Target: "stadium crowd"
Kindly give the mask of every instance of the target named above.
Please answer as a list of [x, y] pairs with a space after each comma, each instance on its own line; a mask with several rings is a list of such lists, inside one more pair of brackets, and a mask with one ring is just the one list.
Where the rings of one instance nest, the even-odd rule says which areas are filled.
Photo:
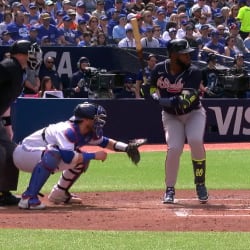
[[[146, 48], [153, 48], [166, 47], [170, 40], [177, 38], [185, 38], [189, 43], [191, 47], [196, 48], [193, 58], [199, 60], [207, 61], [210, 53], [234, 59], [240, 54], [247, 60], [250, 50], [250, 5], [247, 0], [140, 0], [56, 0], [12, 0], [0, 0], [0, 46], [10, 46], [15, 40], [26, 39], [41, 46], [76, 46], [80, 47], [99, 46], [116, 46], [123, 48], [136, 46], [132, 26], [130, 22], [132, 18], [137, 18], [142, 46]], [[37, 81], [43, 82], [41, 76]], [[39, 77], [39, 72], [35, 75]], [[39, 90], [34, 90], [35, 94]], [[55, 84], [54, 79], [51, 83]]]

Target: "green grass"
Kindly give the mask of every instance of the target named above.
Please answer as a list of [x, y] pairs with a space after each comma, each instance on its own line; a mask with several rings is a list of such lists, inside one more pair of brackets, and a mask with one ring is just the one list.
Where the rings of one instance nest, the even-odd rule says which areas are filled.
[[[17, 249], [86, 249], [91, 250], [100, 249], [117, 250], [144, 249], [148, 250], [155, 249], [159, 250], [164, 249], [178, 250], [187, 249], [236, 250], [244, 250], [249, 249], [250, 237], [250, 233], [220, 232], [127, 232], [101, 231], [59, 230], [36, 230], [2, 229], [0, 232], [0, 250]], [[142, 153], [142, 158], [138, 167], [133, 166], [125, 154], [120, 153], [114, 154], [110, 154], [106, 162], [92, 161], [88, 171], [79, 179], [72, 189], [73, 192], [96, 191], [143, 190], [165, 190], [164, 177], [164, 170], [165, 152]], [[207, 151], [207, 185], [209, 189], [249, 189], [250, 163], [250, 155], [248, 150], [239, 150], [235, 151]], [[181, 159], [181, 164], [176, 189], [193, 189], [193, 172], [191, 164], [190, 152], [184, 152]], [[16, 193], [20, 194], [24, 191], [31, 175], [26, 173], [21, 173], [20, 176], [18, 189]], [[56, 173], [50, 177], [48, 181], [43, 188], [41, 192], [48, 193], [53, 185], [57, 182], [60, 173]]]

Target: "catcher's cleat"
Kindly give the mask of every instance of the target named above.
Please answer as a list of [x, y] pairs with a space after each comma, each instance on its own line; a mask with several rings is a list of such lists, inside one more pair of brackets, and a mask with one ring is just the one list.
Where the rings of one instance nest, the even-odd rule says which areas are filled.
[[199, 202], [203, 204], [207, 203], [208, 199], [208, 194], [206, 186], [203, 184], [197, 184], [196, 187], [196, 191], [198, 198], [198, 200], [201, 201]]
[[58, 188], [56, 184], [52, 190], [49, 195], [48, 198], [49, 201], [55, 204], [59, 204], [63, 203], [68, 204], [80, 204], [82, 203], [82, 199], [76, 195], [68, 192], [68, 191], [63, 190]]
[[163, 199], [163, 203], [166, 204], [170, 204], [174, 203], [175, 190], [174, 187], [167, 187], [166, 192], [164, 195]]
[[41, 210], [46, 208], [46, 206], [45, 205], [41, 203], [41, 202], [37, 197], [31, 198], [27, 196], [23, 196], [20, 201], [19, 200], [18, 207], [21, 209], [37, 210]]
[[0, 206], [6, 206], [17, 205], [19, 202], [21, 198], [14, 196], [11, 192], [7, 191], [2, 191], [4, 192], [0, 192]]

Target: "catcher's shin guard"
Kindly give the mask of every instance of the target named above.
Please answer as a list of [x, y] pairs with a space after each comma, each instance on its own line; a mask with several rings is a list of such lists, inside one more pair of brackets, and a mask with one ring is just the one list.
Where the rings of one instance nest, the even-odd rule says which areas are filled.
[[206, 166], [206, 160], [204, 159], [202, 160], [192, 160], [194, 173], [194, 183], [197, 184], [204, 184], [205, 182]]
[[73, 169], [69, 169], [64, 171], [63, 172], [59, 180], [57, 185], [58, 187], [59, 188], [63, 190], [68, 191], [70, 188], [76, 181], [81, 175], [82, 173], [86, 171], [89, 165], [89, 162], [85, 163], [87, 164], [82, 164], [77, 167]]

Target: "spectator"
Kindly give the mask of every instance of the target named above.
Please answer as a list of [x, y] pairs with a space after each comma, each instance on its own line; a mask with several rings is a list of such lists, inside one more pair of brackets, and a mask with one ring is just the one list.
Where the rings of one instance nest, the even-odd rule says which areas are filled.
[[[206, 51], [208, 53], [213, 53], [217, 54], [224, 55], [225, 51], [224, 46], [223, 44], [219, 43], [219, 35], [218, 31], [212, 31], [211, 34], [211, 41], [204, 45], [203, 50], [204, 51]], [[221, 58], [219, 62], [222, 62], [222, 60]], [[203, 58], [204, 62], [205, 61], [207, 60]]]
[[187, 20], [183, 20], [181, 21], [181, 25], [180, 27], [177, 31], [176, 38], [181, 39], [185, 36], [186, 32], [186, 26], [188, 25], [188, 21]]
[[63, 27], [58, 31], [63, 35], [62, 40], [62, 44], [68, 46], [76, 46], [77, 44], [76, 37], [77, 39], [77, 33], [76, 31], [71, 29], [72, 18], [68, 15], [65, 15], [63, 18]]
[[200, 21], [200, 20], [202, 13], [201, 15], [201, 10], [202, 10], [200, 6], [196, 6], [196, 7], [192, 9], [191, 17], [190, 19], [194, 25], [197, 25]]
[[166, 10], [165, 15], [165, 19], [168, 23], [170, 21], [170, 17], [173, 13], [174, 11], [175, 5], [174, 1], [166, 1]]
[[45, 0], [35, 0], [35, 3], [38, 8], [38, 12], [41, 13], [45, 12]]
[[88, 22], [91, 16], [90, 13], [89, 14], [86, 10], [86, 6], [84, 2], [80, 0], [78, 2], [77, 0], [76, 7], [76, 21], [77, 23], [79, 19], [82, 18], [83, 18]]
[[128, 14], [124, 4], [123, 5], [123, 0], [115, 0], [114, 3], [115, 1], [114, 6], [114, 8], [120, 13], [118, 14], [122, 14], [126, 16], [128, 15], [126, 14]]
[[97, 0], [96, 3], [96, 7], [94, 11], [92, 12], [92, 16], [94, 16], [98, 18], [99, 20], [101, 16], [106, 15], [104, 8], [104, 0]]
[[91, 13], [95, 10], [96, 6], [96, 0], [84, 0], [84, 1], [86, 8], [86, 12]]
[[79, 42], [83, 40], [83, 35], [86, 31], [87, 33], [87, 24], [85, 19], [78, 19], [77, 32], [77, 44], [79, 44]]
[[136, 98], [146, 98], [150, 97], [151, 89], [151, 73], [153, 69], [154, 69], [157, 62], [157, 56], [154, 54], [149, 54], [147, 58], [147, 65], [144, 69], [140, 69], [137, 75], [136, 80], [136, 90], [137, 90], [136, 94]]
[[63, 19], [62, 21], [64, 15], [65, 17], [66, 13], [66, 12], [62, 10], [60, 10], [56, 12], [56, 18], [55, 23], [56, 21], [56, 27], [58, 28], [63, 25]]
[[241, 25], [240, 26], [240, 35], [243, 40], [247, 37], [250, 31], [250, 8], [247, 4], [247, 0], [239, 0], [239, 9], [238, 14], [236, 18], [236, 19], [240, 21]]
[[18, 11], [21, 11], [23, 13], [21, 10], [22, 6], [22, 4], [20, 2], [17, 1], [13, 2], [12, 1], [11, 7], [11, 11], [14, 19]]
[[101, 32], [99, 32], [97, 36], [96, 46], [106, 46], [107, 44], [107, 38], [105, 34]]
[[231, 35], [230, 37], [229, 35], [226, 39], [225, 48], [225, 56], [226, 56], [234, 58], [236, 54], [240, 53], [239, 52], [238, 48], [235, 45], [235, 37]]
[[221, 10], [221, 13], [223, 17], [224, 21], [223, 25], [224, 24], [226, 26], [228, 22], [230, 14], [230, 8], [228, 6], [224, 6]]
[[88, 47], [92, 45], [91, 42], [91, 37], [92, 39], [91, 34], [91, 33], [87, 31], [83, 33], [83, 40], [80, 41], [77, 46], [80, 47]]
[[31, 26], [32, 25], [38, 24], [39, 18], [38, 9], [35, 3], [33, 2], [29, 4], [28, 9], [30, 14], [29, 18], [29, 22]]
[[192, 53], [191, 51], [191, 56], [192, 60], [198, 60], [199, 50], [199, 42], [198, 44], [197, 40], [194, 36], [194, 25], [192, 24], [188, 24], [186, 27], [186, 35], [184, 37], [188, 42], [191, 48], [195, 50]]
[[106, 15], [102, 15], [99, 20], [99, 27], [103, 33], [104, 33], [107, 38], [108, 38], [108, 17]]
[[53, 45], [50, 40], [49, 36], [43, 36], [41, 39], [40, 45], [42, 46], [40, 47], [52, 46]]
[[36, 43], [40, 45], [41, 43], [41, 39], [38, 38], [38, 28], [39, 27], [34, 26], [30, 27], [29, 31], [29, 35], [27, 39], [28, 40], [32, 43]]
[[148, 10], [145, 10], [142, 14], [143, 24], [142, 22], [142, 27], [145, 31], [147, 27], [152, 27], [153, 25], [153, 19], [152, 12]]
[[113, 41], [113, 29], [117, 24], [118, 26], [119, 21], [118, 23], [119, 17], [119, 11], [115, 9], [114, 8], [111, 12], [111, 17], [108, 22], [108, 28], [107, 26], [108, 32], [108, 39], [111, 41]]
[[26, 25], [24, 25], [24, 16], [23, 12], [19, 11], [17, 11], [14, 18], [14, 22], [11, 23], [7, 25], [7, 29], [10, 33], [12, 38], [14, 41], [18, 40], [25, 39], [28, 37], [29, 33], [28, 29]]
[[209, 32], [210, 32], [209, 30], [209, 26], [208, 24], [204, 24], [200, 27], [199, 34], [200, 32], [200, 36], [197, 39], [197, 41], [199, 45], [199, 49], [201, 50], [204, 46], [206, 44], [210, 41]]
[[216, 29], [218, 32], [219, 40], [218, 40], [221, 44], [225, 45], [226, 41], [226, 37], [228, 37], [230, 35], [229, 30], [227, 30], [223, 24], [221, 24], [217, 26]]
[[[246, 96], [246, 91], [250, 90], [249, 89], [249, 79], [248, 72], [245, 68], [244, 61], [244, 55], [241, 53], [237, 53], [234, 57], [234, 64], [232, 68], [230, 69], [230, 73], [235, 76], [235, 83], [237, 83], [239, 87], [240, 88], [236, 92], [230, 94], [229, 97], [233, 95], [232, 94], [234, 94], [234, 97], [241, 98], [245, 98]], [[225, 94], [228, 95], [228, 93]]]
[[70, 27], [72, 30], [76, 30], [77, 29], [76, 16], [76, 11], [73, 9], [69, 9], [67, 10], [67, 14], [72, 20], [70, 26]]
[[165, 19], [165, 13], [164, 9], [159, 8], [156, 13], [157, 13], [157, 18], [153, 21], [154, 25], [158, 25], [160, 27], [161, 31], [160, 33], [163, 34], [163, 33], [166, 29], [167, 21]]
[[235, 39], [235, 44], [238, 49], [241, 53], [245, 54], [250, 52], [250, 50], [247, 49], [242, 38], [239, 33], [239, 24], [235, 23], [232, 23], [229, 27], [230, 36], [231, 34]]
[[122, 14], [120, 14], [118, 20], [118, 25], [115, 25], [112, 32], [112, 37], [116, 44], [118, 44], [120, 40], [126, 37], [126, 32], [125, 28], [126, 22], [126, 16]]
[[54, 91], [58, 90], [54, 87], [51, 77], [47, 76], [44, 76], [41, 81], [41, 88], [38, 94], [38, 97], [43, 97], [45, 91]]
[[[55, 19], [55, 13], [56, 15], [55, 10], [55, 5], [53, 1], [52, 0], [48, 0], [46, 1], [45, 2], [45, 12], [49, 13], [51, 17], [51, 21], [52, 20], [54, 21]], [[52, 23], [54, 24], [56, 23]]]
[[207, 17], [206, 16], [201, 14], [200, 19], [199, 17], [199, 22], [195, 24], [195, 28], [198, 30], [200, 30], [201, 26], [205, 24], [210, 26], [207, 22]]
[[229, 17], [227, 23], [227, 25], [231, 25], [231, 23], [237, 23], [237, 19], [236, 18], [238, 14], [239, 8], [240, 7], [236, 4], [234, 4], [230, 9]]
[[124, 83], [124, 85], [121, 91], [120, 91], [115, 94], [115, 98], [119, 98], [117, 99], [124, 98], [136, 98], [136, 92], [137, 94], [136, 87], [136, 86], [134, 82], [133, 78], [129, 77], [126, 77]]
[[159, 41], [155, 38], [153, 36], [153, 27], [148, 26], [145, 31], [145, 37], [142, 37], [141, 40], [141, 44], [143, 48], [156, 48], [160, 47]]
[[248, 38], [247, 36], [244, 40], [244, 45], [249, 51], [250, 49], [250, 34], [249, 32]]
[[7, 25], [9, 25], [12, 21], [12, 13], [9, 11], [5, 11], [3, 15], [3, 20], [0, 24], [0, 34], [2, 34], [2, 32], [7, 30]]
[[88, 22], [87, 29], [87, 31], [91, 33], [92, 42], [95, 42], [97, 39], [98, 32], [101, 32], [101, 28], [99, 26], [99, 19], [97, 17], [93, 16], [91, 16]]
[[208, 21], [208, 22], [212, 20], [212, 14], [211, 7], [208, 5], [207, 5], [205, 0], [198, 0], [197, 3], [192, 6], [191, 11], [193, 12], [194, 9], [198, 7], [202, 8], [201, 9], [201, 14], [206, 16]]
[[43, 13], [41, 14], [40, 15], [40, 19], [42, 23], [39, 27], [38, 30], [38, 38], [40, 39], [45, 36], [48, 36], [50, 40], [51, 44], [56, 45], [61, 45], [62, 43], [63, 36], [56, 27], [55, 25], [50, 24], [50, 20], [51, 18], [49, 14], [50, 13]]
[[153, 28], [153, 37], [157, 39], [159, 43], [159, 47], [166, 47], [166, 42], [167, 44], [166, 40], [163, 39], [161, 33], [161, 27], [157, 25], [154, 25]]
[[145, 8], [145, 3], [141, 0], [135, 0], [133, 4], [133, 6], [131, 6], [130, 11], [130, 12], [135, 13], [135, 14], [144, 10]]
[[10, 32], [6, 30], [7, 31], [3, 31], [2, 34], [1, 38], [2, 42], [1, 40], [1, 45], [5, 46], [9, 46], [13, 44], [15, 42], [12, 38]]
[[127, 26], [126, 31], [126, 37], [120, 40], [118, 44], [118, 47], [123, 48], [136, 47], [136, 45], [133, 33], [133, 29], [131, 25], [129, 26]]
[[29, 95], [35, 96], [38, 94], [40, 87], [39, 70], [40, 65], [37, 65], [37, 68], [32, 69], [34, 68], [28, 67], [26, 69], [26, 75], [24, 81], [24, 87], [23, 92], [24, 96], [31, 96]]
[[55, 59], [53, 57], [49, 56], [44, 60], [44, 62], [41, 66], [39, 73], [39, 77], [40, 81], [42, 80], [44, 76], [49, 76], [51, 79], [53, 84], [57, 90], [62, 90], [63, 88], [63, 86], [60, 78], [57, 72], [54, 68], [55, 68]]
[[168, 44], [171, 40], [176, 39], [176, 36], [177, 32], [176, 28], [170, 28], [168, 32], [168, 39], [166, 43], [166, 48]]

